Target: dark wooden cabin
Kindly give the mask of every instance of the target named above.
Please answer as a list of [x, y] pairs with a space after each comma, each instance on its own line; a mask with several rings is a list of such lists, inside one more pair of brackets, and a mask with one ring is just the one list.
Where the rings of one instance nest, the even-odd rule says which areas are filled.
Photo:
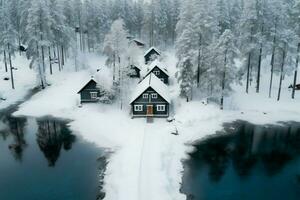
[[[300, 84], [296, 84], [295, 86], [295, 90], [300, 90]], [[289, 89], [292, 89], [293, 87], [292, 83], [289, 87]]]
[[154, 60], [162, 54], [154, 47], [151, 47], [150, 49], [146, 51], [144, 55], [145, 63], [146, 64], [147, 64], [152, 61]]
[[97, 82], [93, 79], [92, 79], [77, 93], [81, 95], [80, 96], [81, 103], [82, 103], [98, 102], [99, 100], [100, 94], [100, 90], [97, 86]]
[[133, 65], [128, 66], [130, 67], [130, 71], [129, 76], [131, 78], [140, 78], [140, 75], [141, 69], [135, 65], [131, 64]]
[[168, 85], [169, 83], [169, 74], [166, 68], [167, 67], [164, 67], [162, 63], [157, 60], [156, 60], [152, 62], [149, 67], [147, 72], [146, 76], [151, 73], [155, 74], [161, 81]]
[[148, 76], [139, 83], [133, 95], [132, 99], [130, 103], [132, 108], [132, 117], [169, 117], [169, 110], [170, 100], [168, 88], [161, 80], [157, 78], [158, 77], [151, 72]]

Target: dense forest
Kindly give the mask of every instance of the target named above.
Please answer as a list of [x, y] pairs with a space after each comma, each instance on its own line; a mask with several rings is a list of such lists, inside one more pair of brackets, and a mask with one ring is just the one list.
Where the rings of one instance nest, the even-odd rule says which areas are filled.
[[[273, 80], [274, 74], [278, 74], [280, 78], [279, 88], [276, 94], [277, 99], [280, 100], [282, 82], [286, 74], [295, 73], [294, 86], [296, 82], [298, 59], [299, 59], [300, 13], [300, 1], [288, 0], [231, 0], [227, 1], [223, 0], [212, 0], [208, 1], [200, 0], [193, 0], [182, 3], [178, 22], [176, 28], [177, 39], [176, 43], [177, 55], [179, 59], [179, 79], [181, 79], [182, 94], [188, 98], [192, 96], [192, 89], [194, 85], [213, 96], [221, 92], [224, 97], [230, 90], [230, 84], [234, 82], [243, 82], [245, 86], [245, 90], [248, 94], [250, 85], [254, 85], [258, 94], [260, 91], [260, 87], [262, 67], [262, 61], [269, 56], [270, 64], [269, 97], [272, 97]], [[235, 63], [238, 58], [242, 63], [242, 67], [238, 69]], [[294, 89], [292, 93], [292, 98], [294, 98]], [[220, 83], [216, 85], [216, 81]]]
[[[231, 90], [231, 83], [243, 83], [245, 87], [245, 92], [249, 93], [249, 87], [254, 85], [258, 94], [260, 90], [261, 84], [262, 62], [268, 57], [270, 61], [269, 84], [269, 97], [275, 96], [273, 76], [280, 75], [280, 80], [276, 94], [276, 98], [280, 100], [282, 82], [285, 76], [295, 74], [293, 84], [296, 85], [297, 70], [300, 47], [300, 0], [169, 0], [153, 0], [149, 1], [135, 0], [12, 0], [0, 0], [0, 47], [1, 59], [4, 63], [6, 71], [11, 73], [13, 89], [13, 61], [12, 56], [19, 53], [25, 54], [22, 50], [26, 49], [26, 57], [32, 61], [30, 67], [37, 70], [42, 87], [46, 87], [46, 69], [52, 74], [52, 59], [57, 58], [56, 62], [59, 66], [59, 70], [63, 70], [66, 59], [75, 59], [74, 70], [78, 70], [84, 66], [78, 64], [78, 55], [83, 52], [97, 52], [106, 54], [108, 58], [107, 64], [115, 67], [116, 60], [121, 65], [126, 65], [124, 61], [132, 51], [126, 48], [128, 35], [145, 41], [148, 46], [156, 46], [163, 50], [175, 48], [178, 60], [177, 67], [178, 71], [176, 75], [181, 89], [181, 95], [189, 102], [193, 97], [194, 93], [200, 93], [213, 98], [221, 96], [221, 109], [223, 99]], [[114, 81], [121, 81], [121, 75], [117, 79], [114, 75]], [[115, 74], [121, 73], [121, 67], [118, 71], [114, 69]], [[237, 67], [237, 62], [241, 63], [242, 67]], [[295, 93], [293, 89], [292, 99]]]

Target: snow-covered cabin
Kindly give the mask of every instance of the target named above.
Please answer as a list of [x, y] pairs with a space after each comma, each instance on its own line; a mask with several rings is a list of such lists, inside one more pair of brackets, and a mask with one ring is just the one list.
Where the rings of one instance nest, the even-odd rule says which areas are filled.
[[19, 51], [24, 52], [26, 52], [28, 48], [28, 46], [24, 44], [20, 44], [19, 49]]
[[97, 86], [97, 83], [93, 78], [77, 93], [80, 94], [80, 99], [81, 103], [96, 102], [100, 101], [99, 100], [100, 94], [100, 90]]
[[164, 65], [160, 61], [156, 60], [152, 62], [148, 68], [146, 75], [147, 76], [151, 73], [155, 74], [160, 80], [166, 84], [169, 84], [169, 75], [168, 71]]
[[130, 102], [132, 109], [132, 113], [133, 117], [169, 117], [169, 106], [171, 102], [169, 95], [169, 91], [167, 85], [164, 84], [157, 76], [151, 73], [146, 77], [138, 84]]
[[141, 77], [140, 73], [141, 75], [141, 71], [140, 67], [136, 66], [138, 65], [132, 64], [128, 67], [130, 67], [130, 72], [129, 76], [132, 78], [140, 78]]
[[145, 63], [146, 64], [147, 64], [152, 61], [156, 59], [161, 55], [160, 51], [154, 47], [152, 47], [146, 51], [144, 55]]

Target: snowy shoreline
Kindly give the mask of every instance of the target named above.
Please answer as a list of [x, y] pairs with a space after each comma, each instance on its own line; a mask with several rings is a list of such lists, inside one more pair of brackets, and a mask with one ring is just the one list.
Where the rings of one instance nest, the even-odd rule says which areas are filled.
[[[30, 112], [29, 107], [34, 106], [27, 102], [14, 115], [28, 115], [38, 117], [46, 115], [51, 115], [56, 117], [67, 118], [72, 120], [69, 124], [70, 128], [74, 133], [79, 134], [86, 140], [94, 143], [100, 147], [104, 147], [113, 152], [108, 161], [107, 169], [105, 173], [103, 189], [105, 193], [105, 199], [110, 200], [125, 199], [175, 199], [182, 200], [186, 198], [180, 191], [183, 168], [182, 160], [188, 159], [187, 152], [193, 151], [192, 144], [209, 136], [224, 128], [222, 124], [239, 120], [243, 120], [255, 124], [274, 124], [283, 121], [299, 121], [299, 112], [281, 111], [276, 111], [266, 114], [260, 111], [220, 111], [216, 105], [205, 105], [200, 102], [192, 102], [188, 104], [181, 102], [183, 104], [176, 110], [175, 122], [169, 123], [162, 119], [155, 119], [154, 124], [147, 124], [145, 119], [131, 119], [126, 111], [121, 111], [114, 106], [92, 105], [85, 105], [81, 108], [76, 108], [59, 112], [52, 109], [47, 111], [47, 109], [38, 113]], [[177, 136], [171, 134], [175, 126], [180, 134]], [[186, 113], [193, 113], [195, 114], [187, 117]], [[90, 124], [98, 124], [94, 126], [87, 126]]]
[[[119, 109], [118, 101], [111, 105], [99, 104], [85, 104], [78, 108], [79, 102], [78, 91], [90, 78], [90, 70], [82, 70], [78, 72], [62, 72], [48, 78], [50, 86], [32, 96], [29, 100], [22, 103], [14, 114], [16, 116], [29, 116], [38, 117], [51, 116], [71, 120], [68, 125], [74, 133], [80, 135], [86, 140], [93, 143], [102, 148], [106, 148], [108, 152], [113, 152], [108, 159], [108, 164], [105, 173], [103, 189], [105, 193], [105, 200], [117, 200], [121, 199], [140, 200], [151, 200], [155, 199], [168, 200], [182, 200], [187, 198], [180, 192], [183, 169], [182, 160], [188, 159], [188, 152], [193, 150], [192, 144], [209, 136], [224, 128], [222, 124], [239, 120], [243, 120], [255, 124], [273, 124], [283, 121], [300, 121], [300, 104], [298, 92], [295, 100], [290, 99], [290, 91], [283, 89], [281, 102], [277, 102], [274, 98], [270, 99], [265, 96], [268, 85], [266, 81], [262, 83], [262, 92], [258, 94], [251, 90], [249, 94], [244, 94], [244, 87], [238, 85], [234, 87], [234, 93], [225, 99], [225, 110], [221, 111], [218, 104], [206, 104], [199, 100], [195, 100], [188, 103], [179, 98], [179, 89], [174, 78], [171, 78], [170, 90], [173, 108], [172, 113], [175, 118], [175, 122], [169, 123], [164, 119], [155, 119], [153, 124], [147, 124], [144, 118], [130, 119], [130, 106], [125, 106], [123, 110]], [[176, 67], [174, 55], [170, 54], [166, 59], [172, 77], [175, 77]], [[91, 66], [103, 66], [103, 59], [99, 60], [96, 56], [90, 58]], [[178, 129], [179, 135], [170, 134]], [[284, 88], [288, 87], [288, 82], [285, 82]], [[24, 91], [29, 91], [24, 87]]]
[[[265, 86], [259, 95], [250, 89], [250, 94], [245, 94], [243, 86], [234, 86], [235, 92], [229, 97], [225, 99], [225, 110], [221, 111], [219, 105], [213, 104], [206, 105], [199, 100], [187, 103], [179, 98], [178, 84], [171, 84], [170, 88], [175, 122], [169, 123], [164, 119], [155, 119], [153, 124], [147, 124], [144, 118], [131, 119], [129, 105], [121, 111], [117, 102], [111, 105], [99, 104], [85, 104], [78, 108], [79, 101], [77, 92], [90, 78], [90, 73], [86, 69], [78, 72], [59, 73], [51, 78], [52, 85], [36, 94], [29, 100], [20, 105], [19, 110], [13, 114], [17, 116], [32, 116], [37, 117], [50, 116], [72, 120], [69, 124], [70, 128], [74, 133], [82, 136], [86, 140], [113, 153], [109, 158], [104, 180], [103, 191], [105, 195], [105, 200], [117, 200], [121, 199], [140, 200], [151, 200], [155, 199], [168, 200], [182, 200], [187, 198], [180, 192], [183, 169], [182, 160], [188, 159], [188, 152], [193, 150], [192, 144], [223, 129], [223, 124], [237, 120], [243, 120], [255, 124], [273, 124], [283, 121], [300, 121], [300, 105], [298, 93], [295, 100], [291, 100], [288, 89], [283, 91], [282, 100], [278, 102], [265, 96], [268, 86], [267, 82], [261, 83]], [[170, 67], [171, 77], [175, 77], [175, 61], [174, 56], [168, 56], [167, 61]], [[178, 130], [179, 135], [170, 134], [176, 129]], [[288, 83], [286, 82], [285, 89]]]

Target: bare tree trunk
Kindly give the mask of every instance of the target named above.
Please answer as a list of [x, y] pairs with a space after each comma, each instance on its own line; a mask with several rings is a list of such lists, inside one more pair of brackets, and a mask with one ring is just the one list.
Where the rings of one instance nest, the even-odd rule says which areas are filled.
[[262, 55], [262, 47], [263, 49], [262, 44], [261, 42], [260, 46], [259, 59], [258, 63], [259, 61], [258, 65], [257, 80], [256, 93], [259, 93], [260, 89], [260, 83], [261, 69]]
[[50, 71], [51, 76], [53, 74], [52, 67], [51, 53], [51, 51], [50, 46], [48, 47], [49, 57]]
[[249, 52], [248, 55], [248, 59], [247, 70], [247, 74], [246, 89], [246, 93], [250, 92], [249, 91], [250, 76], [250, 72], [251, 58], [251, 54], [253, 53]]
[[276, 19], [275, 28], [275, 34], [273, 40], [272, 56], [271, 59], [271, 75], [270, 79], [269, 94], [269, 98], [271, 98], [272, 94], [273, 77], [274, 67], [275, 56], [276, 46], [276, 39], [277, 25], [277, 21]]
[[150, 33], [150, 46], [154, 46], [154, 13], [153, 4], [153, 0], [152, 0], [151, 5], [151, 18]]
[[57, 44], [57, 53], [58, 59], [59, 71], [61, 71], [61, 61], [60, 56], [59, 47]]
[[115, 81], [115, 76], [116, 70], [115, 67], [116, 69], [115, 62], [116, 56], [114, 52], [113, 57], [113, 81]]
[[293, 87], [292, 94], [292, 99], [296, 98], [295, 97], [295, 92], [297, 81], [297, 75], [299, 59], [300, 47], [300, 43], [298, 43], [297, 54], [296, 62], [295, 66], [294, 77]]
[[118, 58], [119, 72], [118, 71], [119, 75], [119, 87], [120, 103], [120, 108], [122, 111], [123, 107], [123, 96], [122, 91], [123, 91], [121, 87], [123, 87], [121, 69], [121, 60], [119, 56], [119, 55], [118, 53]]
[[43, 89], [45, 88], [44, 77], [41, 67], [40, 59], [39, 50], [38, 42], [36, 42], [37, 54], [38, 64], [38, 68], [41, 84], [42, 89]]
[[225, 86], [226, 74], [227, 58], [227, 50], [226, 48], [224, 59], [224, 67], [223, 71], [222, 86], [222, 95], [221, 93], [222, 97], [221, 95], [220, 109], [223, 110], [224, 108], [224, 96]]
[[[248, 52], [248, 57], [247, 72], [247, 78], [246, 89], [246, 93], [250, 92], [249, 91], [250, 74], [251, 60], [252, 54], [252, 50], [250, 50], [249, 54]], [[252, 43], [253, 37], [252, 38], [253, 31], [253, 27], [251, 27], [250, 33], [251, 31], [250, 40], [250, 44]]]
[[20, 50], [21, 44], [21, 40], [19, 35], [18, 37], [18, 43], [19, 47], [18, 45], [19, 50], [19, 54], [21, 57], [21, 48]]
[[[65, 57], [64, 48], [62, 44], [61, 46], [61, 56], [62, 66], [64, 66], [65, 64]], [[62, 68], [63, 68], [64, 67], [62, 67]]]
[[43, 69], [44, 74], [46, 71], [45, 61], [44, 48], [45, 47], [41, 46], [42, 59]]
[[55, 45], [54, 44], [52, 49], [53, 49], [54, 58], [56, 59], [57, 56], [56, 55]]
[[75, 29], [76, 44], [75, 46], [74, 57], [75, 61], [74, 59], [75, 65], [75, 70], [77, 73], [78, 67], [78, 63], [77, 59], [78, 55], [78, 34]]
[[82, 29], [81, 31], [82, 27], [80, 25], [80, 30], [79, 35], [80, 41], [79, 39], [80, 43], [80, 49], [82, 53], [83, 51], [83, 44], [82, 33]]
[[199, 44], [198, 48], [199, 46], [198, 50], [198, 54], [197, 65], [198, 63], [197, 70], [197, 88], [201, 87], [200, 86], [200, 77], [201, 71], [200, 73], [201, 69], [200, 70], [201, 66], [201, 50], [202, 40], [202, 36], [200, 33], [198, 46]]
[[8, 45], [8, 49], [9, 63], [10, 67], [11, 79], [12, 89], [15, 89], [14, 81], [13, 70], [12, 62], [11, 58], [10, 45], [8, 42], [7, 47]]
[[280, 100], [281, 92], [283, 78], [283, 74], [285, 61], [286, 55], [287, 43], [285, 43], [283, 51], [282, 63], [281, 67], [280, 80], [278, 94], [277, 101], [278, 101]]
[[4, 61], [5, 67], [5, 71], [8, 72], [7, 61], [6, 55], [6, 51], [4, 49]]

